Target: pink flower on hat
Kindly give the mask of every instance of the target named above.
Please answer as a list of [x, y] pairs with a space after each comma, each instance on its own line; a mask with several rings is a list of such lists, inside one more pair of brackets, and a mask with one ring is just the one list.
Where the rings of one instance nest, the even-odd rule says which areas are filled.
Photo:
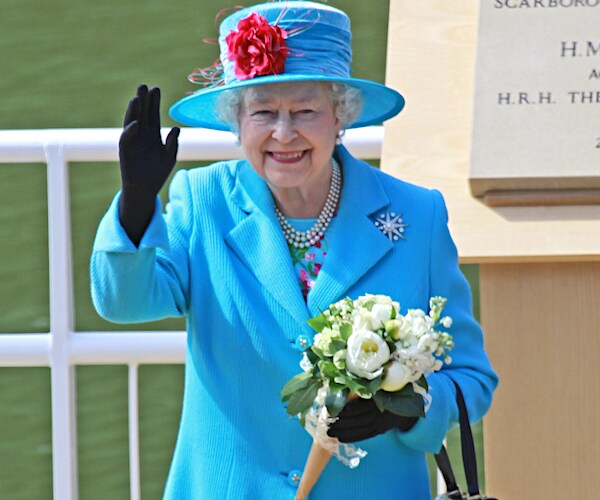
[[288, 32], [275, 25], [270, 25], [265, 17], [257, 13], [253, 13], [238, 22], [238, 31], [232, 31], [225, 37], [228, 49], [227, 58], [234, 63], [234, 74], [240, 81], [266, 75], [279, 74], [283, 72], [285, 61], [290, 51], [285, 42]]

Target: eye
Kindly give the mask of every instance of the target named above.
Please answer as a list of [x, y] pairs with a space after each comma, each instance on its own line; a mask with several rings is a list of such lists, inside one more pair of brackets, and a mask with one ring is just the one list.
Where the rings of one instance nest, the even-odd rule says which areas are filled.
[[302, 108], [295, 111], [294, 110], [293, 115], [296, 119], [301, 120], [311, 120], [315, 117], [316, 111], [314, 108]]
[[267, 117], [273, 115], [274, 113], [273, 111], [266, 109], [260, 109], [253, 111], [251, 114], [251, 116], [258, 117]]

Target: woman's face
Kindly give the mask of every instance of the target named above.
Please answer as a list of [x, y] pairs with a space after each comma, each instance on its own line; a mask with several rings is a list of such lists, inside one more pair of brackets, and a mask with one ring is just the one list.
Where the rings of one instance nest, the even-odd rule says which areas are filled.
[[274, 192], [297, 188], [301, 190], [320, 189], [324, 184], [328, 189], [331, 172], [331, 158], [340, 125], [335, 113], [329, 85], [321, 82], [296, 82], [256, 86], [246, 90], [240, 103], [239, 120], [240, 138], [246, 157], [255, 171], [263, 178]]

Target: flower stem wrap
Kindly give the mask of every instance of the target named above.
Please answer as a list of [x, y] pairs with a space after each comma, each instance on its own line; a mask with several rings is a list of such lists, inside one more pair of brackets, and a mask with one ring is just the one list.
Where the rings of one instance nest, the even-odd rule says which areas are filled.
[[[307, 459], [295, 499], [296, 500], [304, 500], [308, 495], [316, 483], [333, 455], [335, 454], [337, 458], [345, 463], [351, 468], [357, 467], [361, 459], [368, 453], [350, 444], [340, 443], [337, 439], [327, 436], [327, 426], [319, 426], [317, 422], [315, 429], [315, 435], [308, 429], [314, 439]], [[355, 394], [349, 394], [348, 400], [354, 399], [359, 396]], [[327, 415], [327, 408], [323, 406], [322, 411]]]

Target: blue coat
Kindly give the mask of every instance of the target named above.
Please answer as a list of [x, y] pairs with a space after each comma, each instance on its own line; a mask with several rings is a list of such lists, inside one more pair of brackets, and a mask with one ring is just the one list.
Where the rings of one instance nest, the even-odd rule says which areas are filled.
[[[333, 458], [310, 496], [312, 500], [387, 498], [417, 500], [430, 498], [425, 452], [437, 452], [447, 431], [458, 422], [452, 378], [462, 387], [473, 421], [482, 417], [489, 407], [497, 380], [484, 350], [481, 331], [472, 315], [470, 289], [459, 269], [456, 250], [448, 231], [445, 205], [439, 193], [404, 183], [352, 157], [343, 147], [337, 147], [344, 174], [343, 194], [335, 223], [328, 233], [329, 253], [305, 304], [275, 212], [269, 188], [245, 160], [231, 161], [177, 173], [172, 182], [165, 216], [159, 204], [138, 249], [131, 243], [118, 221], [117, 196], [98, 230], [91, 262], [92, 296], [100, 315], [114, 322], [146, 321], [171, 316], [186, 316], [188, 336], [184, 398], [180, 429], [165, 493], [165, 499], [280, 499], [293, 500], [296, 486], [292, 478], [302, 471], [312, 438], [285, 411], [278, 394], [288, 379], [300, 371], [297, 337], [314, 335], [305, 321], [344, 296], [357, 297], [366, 293], [385, 294], [400, 302], [403, 311], [409, 308], [427, 309], [429, 296], [440, 295], [449, 298], [445, 312], [455, 320], [451, 331], [456, 341], [452, 364], [428, 378], [433, 401], [426, 417], [407, 433], [392, 431], [359, 444], [369, 453], [353, 471]], [[401, 213], [406, 224], [405, 239], [391, 241], [374, 225], [374, 217], [387, 211]]]

